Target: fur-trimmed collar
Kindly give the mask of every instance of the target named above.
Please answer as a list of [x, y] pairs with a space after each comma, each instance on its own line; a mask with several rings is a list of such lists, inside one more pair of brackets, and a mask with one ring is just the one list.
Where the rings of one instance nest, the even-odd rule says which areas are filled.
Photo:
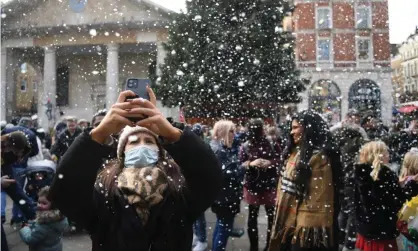
[[61, 221], [64, 217], [60, 212], [59, 210], [47, 210], [45, 211], [37, 211], [36, 216], [36, 221], [39, 223], [49, 223], [59, 221]]

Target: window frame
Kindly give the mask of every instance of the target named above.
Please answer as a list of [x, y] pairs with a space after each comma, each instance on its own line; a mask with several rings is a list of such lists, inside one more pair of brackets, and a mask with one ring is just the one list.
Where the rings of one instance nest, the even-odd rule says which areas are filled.
[[[371, 29], [372, 27], [372, 18], [371, 7], [369, 6], [357, 6], [355, 12], [355, 25], [356, 29]], [[359, 16], [359, 11], [362, 10], [368, 10], [368, 14], [367, 27], [359, 27], [359, 22], [358, 24]]]
[[[333, 20], [332, 15], [333, 17], [332, 8], [329, 6], [317, 6], [316, 8], [315, 25], [316, 29], [320, 30], [331, 29], [332, 29], [333, 25]], [[329, 27], [320, 27], [319, 22], [319, 12], [322, 10], [328, 10], [329, 12]]]
[[[371, 37], [359, 37], [357, 38], [356, 39], [356, 60], [359, 62], [372, 62], [374, 57], [373, 56], [373, 48], [372, 41], [373, 41]], [[359, 49], [360, 41], [363, 40], [367, 40], [369, 43], [369, 59], [360, 59], [359, 54], [360, 50]]]
[[[316, 47], [316, 61], [321, 63], [326, 62], [332, 63], [333, 61], [333, 43], [332, 38], [325, 37], [323, 38], [319, 37], [317, 38]], [[319, 48], [320, 41], [329, 41], [329, 59], [323, 60], [324, 59], [320, 59]]]

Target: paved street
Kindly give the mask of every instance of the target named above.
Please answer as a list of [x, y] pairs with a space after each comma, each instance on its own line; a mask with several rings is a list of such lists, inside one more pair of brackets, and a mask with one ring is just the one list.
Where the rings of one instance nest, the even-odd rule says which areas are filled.
[[[18, 229], [15, 229], [10, 226], [10, 219], [11, 215], [12, 201], [8, 198], [7, 205], [7, 221], [4, 226], [6, 233], [9, 246], [11, 251], [27, 251], [28, 247], [22, 242], [18, 233]], [[87, 234], [71, 235], [67, 234], [64, 238], [64, 251], [76, 250], [81, 251], [91, 251], [91, 241]], [[249, 241], [246, 234], [241, 238], [230, 238], [227, 249], [228, 251], [249, 250]], [[264, 248], [267, 221], [263, 207], [260, 212], [259, 221], [260, 245], [260, 251]], [[237, 216], [235, 226], [243, 228], [246, 226], [247, 214], [248, 210], [243, 203], [242, 205], [241, 214]], [[206, 214], [206, 220], [207, 218], [209, 240], [212, 240], [212, 232], [216, 219], [215, 215], [208, 210]]]

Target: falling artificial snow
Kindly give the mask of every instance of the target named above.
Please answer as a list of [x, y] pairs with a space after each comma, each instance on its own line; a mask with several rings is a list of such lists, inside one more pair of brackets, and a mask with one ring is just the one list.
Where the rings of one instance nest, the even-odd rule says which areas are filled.
[[97, 32], [96, 29], [90, 29], [89, 32], [90, 35], [94, 37], [95, 36], [97, 36]]
[[194, 18], [195, 21], [199, 21], [203, 18], [199, 15], [196, 15]]

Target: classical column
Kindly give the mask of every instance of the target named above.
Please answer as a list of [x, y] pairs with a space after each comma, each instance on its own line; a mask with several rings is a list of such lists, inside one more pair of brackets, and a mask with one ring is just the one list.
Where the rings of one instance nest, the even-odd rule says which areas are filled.
[[119, 74], [119, 66], [118, 62], [119, 58], [118, 52], [119, 46], [118, 44], [108, 44], [107, 47], [107, 59], [106, 82], [106, 108], [109, 109], [116, 101], [118, 96]]
[[44, 47], [44, 61], [43, 82], [42, 91], [38, 90], [39, 95], [38, 102], [38, 111], [39, 123], [43, 128], [47, 129], [54, 126], [56, 117], [56, 80], [56, 49], [52, 47]]
[[1, 80], [0, 99], [1, 104], [0, 107], [0, 119], [2, 120], [6, 120], [6, 92], [7, 88], [6, 87], [7, 83], [6, 78], [7, 80], [7, 73], [6, 75], [7, 69], [7, 62], [6, 64], [7, 56], [7, 48], [3, 48], [2, 46], [1, 51]]
[[162, 74], [160, 67], [162, 67], [163, 64], [164, 66], [164, 62], [166, 55], [166, 51], [164, 50], [163, 43], [162, 41], [157, 41], [157, 60], [156, 58], [157, 64], [157, 76], [161, 76], [161, 72]]

